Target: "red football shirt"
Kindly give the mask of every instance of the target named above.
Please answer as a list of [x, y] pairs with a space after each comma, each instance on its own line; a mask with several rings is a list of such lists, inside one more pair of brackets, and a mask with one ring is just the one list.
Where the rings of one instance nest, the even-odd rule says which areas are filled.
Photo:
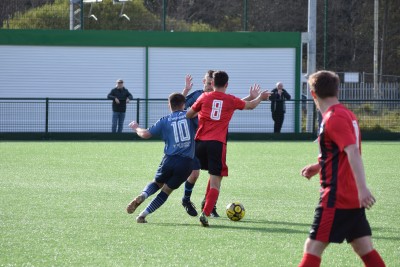
[[226, 144], [229, 123], [236, 109], [243, 110], [245, 107], [245, 101], [232, 95], [221, 92], [212, 91], [214, 92], [209, 92], [203, 93], [191, 107], [194, 111], [198, 112], [199, 126], [195, 138], [197, 140], [210, 140], [219, 141]]
[[321, 193], [320, 205], [324, 207], [339, 208], [346, 209], [359, 208], [360, 206], [355, 178], [354, 176], [346, 154], [344, 148], [353, 144], [357, 144], [361, 152], [360, 134], [357, 119], [353, 113], [341, 104], [337, 104], [330, 107], [323, 115], [323, 119], [320, 130], [319, 137], [320, 154], [318, 159], [321, 167], [320, 175]]

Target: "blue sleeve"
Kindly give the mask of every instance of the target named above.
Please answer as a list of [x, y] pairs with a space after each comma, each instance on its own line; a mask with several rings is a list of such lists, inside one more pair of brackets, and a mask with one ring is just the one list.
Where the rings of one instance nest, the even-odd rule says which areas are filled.
[[150, 127], [149, 128], [149, 132], [150, 132], [152, 136], [160, 136], [162, 137], [163, 132], [162, 130], [164, 122], [164, 117], [160, 119]]
[[186, 97], [185, 108], [186, 109], [190, 108], [192, 106], [202, 93], [204, 91], [200, 90], [198, 90], [190, 94]]

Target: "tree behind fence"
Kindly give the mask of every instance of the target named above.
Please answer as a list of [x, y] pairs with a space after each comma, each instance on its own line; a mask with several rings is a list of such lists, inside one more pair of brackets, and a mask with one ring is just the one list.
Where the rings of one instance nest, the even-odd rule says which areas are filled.
[[[379, 88], [378, 93], [378, 98], [375, 97], [374, 92], [374, 83], [340, 83], [339, 98], [343, 100], [362, 100], [360, 99], [367, 100], [400, 100], [400, 83], [396, 82], [391, 83], [379, 83], [378, 88]], [[307, 95], [307, 84], [304, 82], [302, 90], [303, 96]]]

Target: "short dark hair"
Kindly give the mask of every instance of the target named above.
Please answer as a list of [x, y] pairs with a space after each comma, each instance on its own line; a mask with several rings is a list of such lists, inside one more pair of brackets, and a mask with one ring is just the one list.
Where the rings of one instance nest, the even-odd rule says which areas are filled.
[[178, 110], [182, 108], [182, 107], [185, 103], [185, 97], [180, 93], [172, 93], [169, 97], [169, 103], [171, 107], [172, 110]]
[[216, 71], [212, 70], [208, 70], [207, 73], [207, 77], [211, 78], [212, 80], [213, 76], [213, 73]]
[[309, 85], [311, 90], [313, 90], [319, 98], [323, 99], [329, 97], [336, 97], [338, 96], [338, 92], [340, 81], [340, 79], [338, 75], [334, 72], [325, 70], [321, 70], [311, 75], [308, 80]]
[[229, 79], [229, 77], [227, 73], [223, 71], [215, 71], [213, 74], [214, 83], [214, 87], [222, 87], [226, 85]]

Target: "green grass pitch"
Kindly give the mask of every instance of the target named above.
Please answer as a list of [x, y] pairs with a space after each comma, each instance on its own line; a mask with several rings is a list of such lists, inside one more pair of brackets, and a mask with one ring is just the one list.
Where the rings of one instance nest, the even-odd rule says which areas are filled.
[[[149, 215], [147, 224], [136, 224], [135, 217], [148, 204], [148, 200], [131, 216], [124, 211], [127, 203], [142, 190], [146, 183], [152, 179], [162, 156], [163, 143], [159, 141], [133, 141], [129, 142], [0, 142], [0, 266], [297, 266], [302, 256], [302, 250], [319, 196], [319, 184], [317, 176], [309, 181], [299, 175], [301, 168], [307, 164], [315, 162], [318, 152], [317, 144], [312, 142], [229, 142], [227, 161], [229, 168], [229, 177], [223, 179], [221, 191], [217, 206], [222, 217], [217, 219], [210, 218], [210, 228], [201, 227], [197, 218], [188, 216], [181, 205], [183, 186], [173, 193], [165, 204], [153, 214]], [[363, 156], [369, 187], [377, 199], [377, 203], [367, 213], [373, 232], [374, 245], [389, 266], [400, 266], [400, 211], [399, 168], [400, 142], [363, 142]], [[322, 266], [364, 266], [348, 244], [330, 245], [323, 256]], [[225, 206], [232, 201], [240, 201], [246, 208], [246, 217], [238, 222], [231, 222], [225, 215]], [[199, 209], [208, 177], [206, 172], [202, 172], [193, 192], [193, 200]]]

